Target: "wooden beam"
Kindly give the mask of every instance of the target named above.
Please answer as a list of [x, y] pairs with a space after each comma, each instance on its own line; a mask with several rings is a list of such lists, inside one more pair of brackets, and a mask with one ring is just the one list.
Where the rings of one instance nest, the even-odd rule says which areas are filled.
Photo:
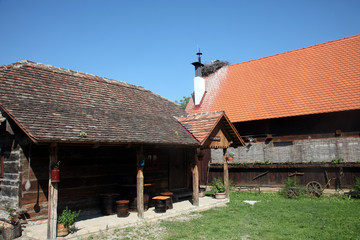
[[228, 165], [227, 161], [226, 156], [227, 149], [225, 148], [223, 148], [224, 167], [224, 181], [226, 196], [227, 199], [229, 199], [229, 176]]
[[137, 180], [137, 204], [138, 218], [143, 219], [144, 217], [144, 182], [143, 167], [138, 167]]
[[194, 154], [195, 159], [194, 166], [192, 171], [193, 193], [192, 195], [193, 203], [194, 206], [199, 206], [199, 175], [197, 163], [198, 163], [197, 150], [195, 150], [195, 156]]
[[137, 166], [138, 164], [137, 173], [137, 204], [138, 218], [143, 219], [144, 217], [144, 182], [143, 167], [140, 166], [140, 163], [141, 157], [143, 154], [143, 148], [141, 144], [141, 146], [138, 150], [137, 148]]
[[52, 183], [51, 180], [51, 168], [52, 164], [58, 162], [58, 147], [56, 143], [55, 144], [51, 144], [50, 148], [49, 165], [49, 178], [48, 189], [49, 187], [48, 194], [48, 216], [47, 235], [47, 239], [56, 239], [57, 229], [57, 217], [58, 195], [58, 183]]

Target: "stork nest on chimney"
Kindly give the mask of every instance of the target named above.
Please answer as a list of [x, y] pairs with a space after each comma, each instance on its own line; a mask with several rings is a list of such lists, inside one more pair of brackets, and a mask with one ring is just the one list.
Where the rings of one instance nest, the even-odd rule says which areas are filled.
[[223, 61], [215, 60], [208, 64], [203, 64], [205, 65], [201, 68], [202, 74], [202, 76], [208, 76], [214, 73], [220, 69], [221, 68], [230, 64], [229, 63], [228, 61]]

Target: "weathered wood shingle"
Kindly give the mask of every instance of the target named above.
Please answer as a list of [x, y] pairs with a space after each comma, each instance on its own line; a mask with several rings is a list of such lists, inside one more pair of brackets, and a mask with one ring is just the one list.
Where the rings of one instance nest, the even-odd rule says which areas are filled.
[[[35, 142], [87, 142], [110, 143], [145, 143], [191, 145], [199, 144], [178, 122], [174, 117], [186, 114], [178, 105], [141, 87], [88, 74], [32, 62], [24, 60], [20, 62], [0, 67], [0, 106]], [[81, 132], [86, 133], [87, 137], [80, 137]]]

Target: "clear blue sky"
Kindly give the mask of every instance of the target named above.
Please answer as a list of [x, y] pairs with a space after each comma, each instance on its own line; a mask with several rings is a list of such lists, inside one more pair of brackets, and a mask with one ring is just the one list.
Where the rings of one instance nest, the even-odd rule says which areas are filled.
[[218, 1], [206, 0], [168, 0], [160, 1], [154, 0], [132, 1], [110, 0], [42, 0], [0, 0], [0, 65], [8, 64], [26, 59], [37, 62], [93, 74], [142, 86], [171, 100], [178, 100], [191, 94], [193, 90], [194, 69], [190, 63], [196, 60], [197, 45], [202, 49], [204, 62], [209, 62], [215, 59], [226, 60], [233, 64], [355, 35], [360, 33], [360, 0], [354, 0], [265, 0], [261, 1], [251, 0]]

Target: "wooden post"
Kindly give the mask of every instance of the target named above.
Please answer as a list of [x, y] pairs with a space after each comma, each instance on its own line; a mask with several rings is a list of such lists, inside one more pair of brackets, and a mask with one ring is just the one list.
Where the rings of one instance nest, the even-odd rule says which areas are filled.
[[229, 199], [229, 176], [228, 165], [226, 157], [226, 153], [227, 149], [225, 148], [223, 149], [224, 159], [224, 181], [226, 196], [227, 199]]
[[54, 163], [58, 162], [58, 147], [56, 143], [52, 144], [51, 144], [50, 148], [49, 165], [49, 174], [48, 195], [48, 216], [47, 235], [47, 239], [56, 239], [57, 231], [57, 217], [58, 195], [58, 183], [52, 183], [51, 180], [51, 165]]
[[195, 206], [199, 206], [199, 175], [197, 163], [198, 162], [197, 155], [197, 151], [195, 151], [195, 161], [194, 166], [192, 171], [193, 187], [193, 197], [192, 195], [193, 201], [193, 205]]
[[144, 217], [144, 182], [143, 167], [140, 166], [140, 162], [142, 154], [143, 154], [143, 149], [141, 145], [140, 149], [137, 150], [137, 162], [138, 166], [137, 171], [137, 204], [138, 218], [143, 219]]

